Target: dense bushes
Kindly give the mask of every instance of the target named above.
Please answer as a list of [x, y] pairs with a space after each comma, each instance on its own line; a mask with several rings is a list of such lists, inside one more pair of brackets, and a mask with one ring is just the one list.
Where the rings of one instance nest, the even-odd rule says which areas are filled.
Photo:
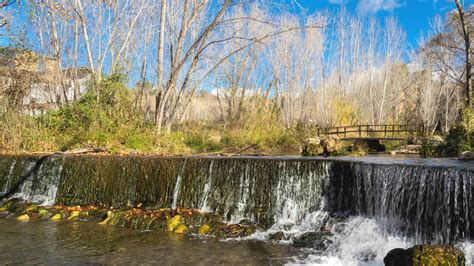
[[474, 115], [470, 109], [465, 109], [462, 115], [462, 120], [455, 125], [455, 126], [451, 128], [445, 140], [438, 148], [438, 153], [443, 156], [452, 157], [458, 156], [461, 152], [466, 151], [470, 151], [474, 150]]
[[52, 110], [41, 116], [34, 117], [17, 112], [8, 112], [0, 113], [0, 151], [7, 152], [18, 152], [25, 151], [34, 152], [63, 151], [81, 148], [105, 148], [112, 152], [125, 152], [134, 151], [173, 154], [207, 153], [222, 152], [234, 153], [241, 151], [261, 153], [266, 152], [272, 153], [282, 151], [293, 153], [298, 151], [299, 145], [299, 138], [296, 130], [289, 130], [285, 128], [276, 112], [264, 112], [250, 116], [245, 116], [231, 124], [217, 123], [209, 124], [193, 122], [183, 123], [175, 126], [169, 134], [156, 135], [155, 125], [151, 122], [144, 119], [144, 114], [135, 107], [133, 90], [128, 89], [125, 85], [126, 81], [122, 75], [115, 75], [101, 81], [97, 89], [89, 89], [80, 100], [63, 106], [56, 110]]
[[[125, 86], [126, 81], [123, 75], [115, 75], [101, 81], [98, 86], [87, 91], [79, 101], [67, 104], [56, 110], [52, 110], [41, 116], [33, 117], [18, 111], [8, 111], [0, 112], [0, 152], [35, 152], [62, 151], [84, 148], [105, 148], [113, 153], [138, 151], [166, 154], [215, 153], [238, 153], [297, 154], [304, 141], [315, 136], [315, 129], [308, 126], [298, 125], [294, 128], [286, 128], [278, 110], [262, 110], [245, 111], [237, 120], [217, 122], [188, 122], [175, 125], [170, 133], [157, 135], [155, 126], [151, 121], [147, 121], [143, 112], [134, 105], [136, 101], [134, 91]], [[457, 156], [460, 152], [474, 149], [474, 125], [472, 112], [465, 111], [460, 122], [452, 128], [442, 144], [436, 148], [432, 142], [424, 141], [421, 150], [423, 156]], [[368, 148], [360, 143], [346, 143], [339, 148], [337, 154], [353, 154], [362, 155], [367, 153]], [[351, 124], [353, 117], [348, 120], [341, 120]], [[341, 119], [349, 114], [341, 114]]]

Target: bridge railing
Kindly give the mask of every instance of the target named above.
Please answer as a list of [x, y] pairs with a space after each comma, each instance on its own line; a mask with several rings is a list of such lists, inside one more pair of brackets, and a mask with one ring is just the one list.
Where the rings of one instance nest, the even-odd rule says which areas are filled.
[[386, 138], [394, 137], [402, 133], [414, 134], [416, 132], [420, 132], [423, 130], [416, 127], [408, 125], [403, 125], [385, 124], [383, 125], [362, 125], [342, 126], [323, 128], [318, 128], [317, 135], [318, 133], [318, 137], [331, 135], [344, 136], [345, 138], [349, 136], [353, 138], [373, 137], [377, 137], [381, 138], [380, 135]]

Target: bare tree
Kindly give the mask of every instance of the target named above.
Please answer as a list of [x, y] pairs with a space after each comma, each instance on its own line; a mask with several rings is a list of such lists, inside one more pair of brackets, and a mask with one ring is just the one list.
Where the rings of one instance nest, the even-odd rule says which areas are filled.
[[459, 0], [454, 0], [459, 14], [460, 25], [462, 29], [462, 34], [464, 41], [465, 65], [465, 80], [464, 84], [466, 97], [466, 106], [471, 109], [472, 93], [472, 60], [471, 41], [471, 37], [470, 24], [469, 20], [473, 18], [468, 17], [465, 12], [463, 6]]

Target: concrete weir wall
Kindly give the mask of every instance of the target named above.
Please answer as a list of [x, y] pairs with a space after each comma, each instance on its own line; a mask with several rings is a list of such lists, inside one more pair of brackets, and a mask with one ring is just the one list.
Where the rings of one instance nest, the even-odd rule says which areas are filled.
[[295, 223], [303, 219], [310, 213], [321, 211], [339, 215], [361, 215], [375, 218], [384, 223], [385, 230], [440, 243], [448, 243], [462, 239], [471, 239], [474, 231], [474, 206], [473, 197], [474, 167], [450, 162], [415, 160], [398, 161], [390, 158], [331, 159], [286, 157], [173, 157], [121, 156], [67, 156], [55, 155], [48, 157], [38, 165], [39, 156], [0, 156], [0, 194], [6, 194], [47, 205], [55, 204], [76, 205], [101, 205], [117, 207], [140, 204], [155, 208], [187, 207], [216, 212], [231, 222], [249, 218], [264, 227], [287, 221]]

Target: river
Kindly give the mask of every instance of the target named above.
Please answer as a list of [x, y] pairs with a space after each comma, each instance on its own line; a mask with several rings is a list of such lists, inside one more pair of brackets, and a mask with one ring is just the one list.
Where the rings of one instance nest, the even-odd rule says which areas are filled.
[[[233, 239], [221, 239], [105, 226], [90, 222], [60, 222], [42, 221], [22, 223], [12, 219], [0, 219], [0, 261], [9, 264], [96, 264], [286, 264], [349, 265], [383, 265], [383, 258], [392, 248], [407, 248], [417, 244], [449, 244], [457, 246], [465, 252], [469, 265], [473, 264], [474, 245], [472, 234], [474, 227], [474, 164], [450, 159], [434, 159], [371, 157], [329, 159], [290, 157], [177, 157], [167, 158], [132, 156], [128, 157], [112, 156], [54, 156], [39, 164], [36, 156], [0, 156], [0, 190], [6, 193], [30, 170], [35, 169], [12, 196], [44, 204], [84, 205], [99, 203], [116, 208], [128, 204], [170, 208], [178, 207], [193, 208], [219, 213], [229, 224], [247, 219], [261, 226], [261, 230], [249, 237]], [[332, 233], [322, 248], [295, 248], [293, 242], [304, 234], [317, 231], [325, 227]], [[286, 237], [280, 241], [271, 240], [273, 233], [283, 233]]]

